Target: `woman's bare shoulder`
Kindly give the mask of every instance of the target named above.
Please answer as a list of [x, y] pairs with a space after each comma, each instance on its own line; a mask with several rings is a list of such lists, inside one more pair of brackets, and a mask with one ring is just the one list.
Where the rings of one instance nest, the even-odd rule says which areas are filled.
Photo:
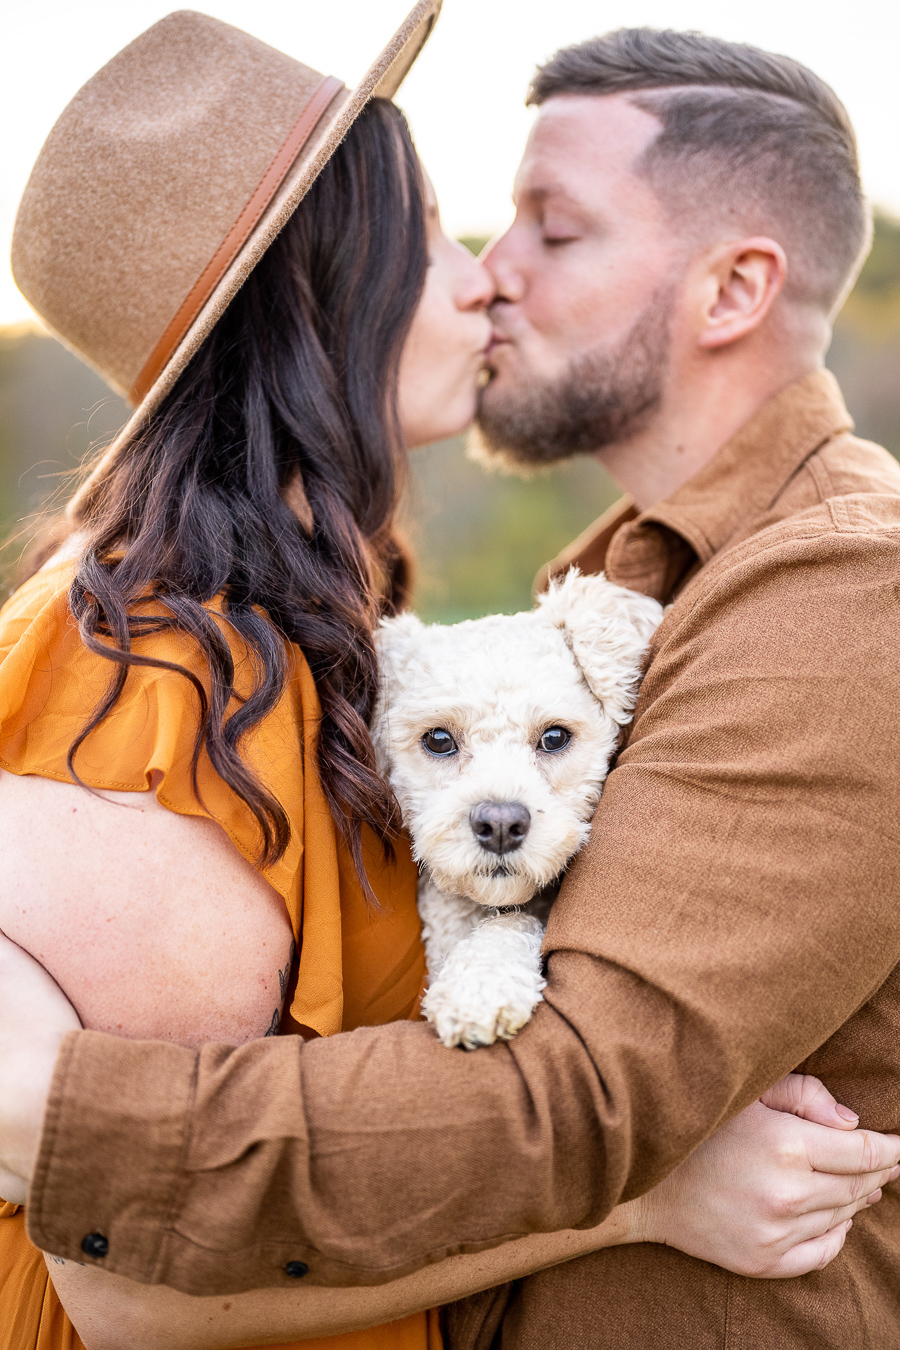
[[213, 1040], [237, 1043], [265, 1034], [280, 1014], [285, 965], [289, 964], [292, 936], [284, 901], [212, 820], [179, 814], [160, 805], [153, 792], [95, 792], [44, 777], [0, 772], [0, 928], [41, 962], [70, 997], [86, 1026], [138, 1038], [161, 1038], [194, 1045]]

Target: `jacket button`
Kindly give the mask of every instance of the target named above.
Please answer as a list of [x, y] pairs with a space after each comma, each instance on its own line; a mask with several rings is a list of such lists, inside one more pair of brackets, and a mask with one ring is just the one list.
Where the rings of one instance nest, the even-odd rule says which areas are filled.
[[97, 1258], [103, 1258], [108, 1254], [109, 1246], [108, 1239], [103, 1235], [99, 1233], [90, 1233], [84, 1237], [81, 1243], [82, 1250], [88, 1255]]
[[309, 1269], [308, 1265], [301, 1261], [289, 1261], [284, 1268], [285, 1273], [292, 1278], [301, 1278], [307, 1274]]

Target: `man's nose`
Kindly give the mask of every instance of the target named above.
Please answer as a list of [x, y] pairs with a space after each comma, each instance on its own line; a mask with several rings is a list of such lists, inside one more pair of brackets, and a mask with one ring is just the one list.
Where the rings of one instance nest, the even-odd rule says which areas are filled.
[[478, 804], [470, 811], [469, 822], [476, 839], [485, 851], [499, 855], [511, 853], [520, 848], [530, 829], [530, 811], [520, 802], [494, 802], [486, 801]]

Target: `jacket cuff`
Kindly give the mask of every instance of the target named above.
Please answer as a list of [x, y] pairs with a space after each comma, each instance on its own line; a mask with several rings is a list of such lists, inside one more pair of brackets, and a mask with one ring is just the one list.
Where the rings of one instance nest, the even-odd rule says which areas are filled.
[[131, 1041], [93, 1031], [69, 1032], [60, 1049], [48, 1099], [26, 1214], [29, 1238], [42, 1250], [146, 1283], [158, 1283], [167, 1231], [176, 1210], [197, 1079], [197, 1052], [176, 1045]]
[[[265, 1287], [297, 1288], [297, 1276], [309, 1272], [309, 1282], [343, 1285], [359, 1282], [359, 1272], [345, 1262], [328, 1260], [305, 1239], [296, 1211], [307, 1173], [298, 1055], [303, 1039], [285, 1036], [237, 1047], [210, 1045], [196, 1051], [165, 1043], [131, 1041], [91, 1030], [67, 1034], [56, 1061], [26, 1213], [29, 1237], [42, 1250], [146, 1284], [162, 1284], [192, 1295], [232, 1294]], [[395, 1272], [378, 1270], [373, 1283], [390, 1280]]]

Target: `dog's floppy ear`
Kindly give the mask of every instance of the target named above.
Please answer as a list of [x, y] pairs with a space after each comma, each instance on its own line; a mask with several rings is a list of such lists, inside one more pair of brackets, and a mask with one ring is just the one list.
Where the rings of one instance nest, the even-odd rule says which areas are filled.
[[378, 693], [370, 722], [370, 730], [379, 768], [382, 773], [389, 776], [393, 767], [393, 749], [390, 731], [390, 709], [408, 679], [415, 677], [410, 668], [414, 663], [424, 625], [411, 613], [405, 612], [396, 617], [382, 620], [375, 629], [375, 642], [379, 665]]
[[403, 681], [406, 668], [418, 649], [420, 636], [425, 627], [416, 616], [407, 611], [395, 617], [381, 620], [375, 631], [375, 641], [383, 682], [392, 684]]
[[662, 618], [663, 610], [655, 600], [611, 583], [603, 574], [586, 576], [573, 567], [559, 580], [552, 581], [547, 592], [539, 597], [538, 606], [541, 617], [560, 629], [583, 674], [585, 681], [608, 715], [620, 726], [630, 722], [642, 673], [642, 659], [652, 634]]

